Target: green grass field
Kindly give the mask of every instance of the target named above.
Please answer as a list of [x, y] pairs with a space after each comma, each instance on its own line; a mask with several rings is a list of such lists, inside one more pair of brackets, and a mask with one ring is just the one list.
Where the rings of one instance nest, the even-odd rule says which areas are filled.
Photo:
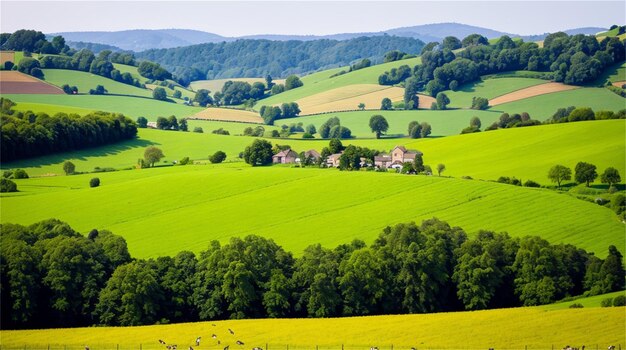
[[45, 81], [60, 87], [65, 84], [72, 86], [77, 86], [80, 94], [88, 94], [90, 89], [95, 89], [97, 85], [103, 85], [109, 94], [114, 94], [147, 97], [152, 98], [152, 91], [119, 82], [100, 76], [86, 72], [70, 70], [54, 69], [43, 69]]
[[313, 95], [318, 93], [345, 86], [357, 84], [378, 84], [378, 77], [383, 73], [390, 70], [392, 68], [407, 65], [412, 68], [422, 61], [418, 56], [417, 58], [408, 59], [376, 65], [331, 78], [330, 76], [342, 70], [347, 70], [346, 67], [327, 70], [302, 77], [303, 86], [268, 98], [257, 102], [256, 109], [263, 105], [272, 105], [287, 102], [292, 102], [304, 97]]
[[614, 65], [611, 67], [607, 68], [604, 72], [597, 80], [590, 84], [592, 86], [606, 86], [607, 82], [611, 82], [626, 81], [626, 62]]
[[[365, 172], [341, 172], [335, 169], [294, 168], [281, 166], [254, 168], [241, 164], [229, 166], [196, 165], [68, 176], [46, 177], [16, 180], [20, 192], [1, 196], [2, 222], [27, 224], [53, 217], [65, 221], [81, 232], [105, 228], [125, 237], [132, 254], [137, 257], [151, 257], [175, 254], [182, 250], [201, 251], [213, 238], [225, 242], [230, 238], [256, 234], [271, 238], [288, 250], [299, 256], [306, 246], [318, 242], [330, 248], [357, 238], [371, 243], [386, 225], [438, 217], [473, 233], [480, 229], [507, 231], [514, 236], [539, 235], [554, 243], [567, 242], [604, 256], [609, 245], [625, 246], [624, 227], [612, 211], [603, 207], [546, 189], [531, 189], [489, 182], [446, 178]], [[94, 189], [88, 187], [89, 179], [95, 176], [101, 178], [101, 186]]]
[[420, 149], [424, 154], [424, 162], [434, 167], [441, 162], [447, 166], [444, 174], [457, 177], [468, 176], [475, 178], [496, 180], [499, 176], [514, 176], [523, 180], [531, 179], [545, 185], [550, 184], [546, 174], [553, 165], [561, 164], [569, 167], [573, 170], [577, 162], [586, 161], [596, 165], [600, 175], [608, 165], [619, 169], [620, 174], [626, 173], [626, 120], [610, 120], [547, 125], [485, 132], [435, 139], [419, 140], [406, 144], [406, 147]]
[[[31, 110], [35, 107], [41, 107], [43, 112], [50, 108], [46, 105], [66, 106], [91, 110], [98, 110], [122, 113], [127, 116], [135, 119], [140, 116], [144, 116], [149, 120], [156, 121], [157, 116], [166, 116], [175, 115], [179, 118], [190, 116], [203, 110], [205, 108], [187, 106], [180, 104], [158, 101], [151, 98], [144, 98], [127, 96], [95, 95], [44, 95], [22, 94], [6, 94], [2, 96], [8, 98], [18, 104], [13, 109], [20, 111]], [[20, 102], [24, 103], [25, 107], [22, 106]], [[34, 104], [39, 104], [42, 106], [32, 105]]]
[[532, 86], [546, 83], [545, 80], [526, 78], [499, 78], [495, 79], [488, 79], [472, 83], [461, 85], [457, 91], [453, 91], [449, 90], [444, 92], [449, 98], [451, 102], [449, 106], [455, 108], [470, 108], [471, 106], [473, 97], [482, 97], [490, 99], [518, 90]]
[[603, 110], [609, 110], [616, 111], [625, 108], [625, 99], [604, 88], [582, 88], [580, 89], [558, 92], [537, 96], [521, 100], [503, 104], [490, 108], [491, 111], [496, 111], [512, 113], [517, 113], [528, 112], [532, 118], [542, 121], [548, 119], [560, 108], [565, 108], [569, 106], [584, 107], [591, 107], [594, 111]]
[[[185, 349], [191, 344], [195, 350], [221, 349], [227, 345], [237, 350], [244, 347], [235, 345], [236, 340], [244, 341], [246, 348], [259, 347], [268, 350], [306, 349], [337, 350], [341, 349], [362, 350], [375, 346], [383, 350], [406, 350], [412, 347], [423, 349], [551, 349], [559, 349], [568, 344], [578, 347], [586, 343], [588, 348], [606, 349], [611, 344], [623, 346], [626, 323], [626, 310], [622, 307], [609, 308], [591, 308], [548, 311], [532, 308], [505, 309], [469, 312], [317, 319], [282, 319], [236, 320], [136, 327], [98, 327], [42, 330], [0, 331], [1, 344], [4, 349], [20, 349], [83, 350], [86, 345], [94, 350], [115, 349], [117, 343], [122, 350], [163, 349], [157, 340], [161, 339]], [[195, 346], [194, 340], [198, 336], [202, 336], [201, 346]], [[219, 345], [210, 337], [212, 333], [218, 334]], [[235, 337], [227, 333], [229, 328], [235, 331]]]
[[[309, 124], [315, 125], [317, 129], [326, 121], [332, 117], [339, 117], [342, 125], [348, 127], [352, 131], [352, 135], [359, 138], [375, 138], [369, 126], [369, 120], [372, 115], [380, 114], [384, 116], [388, 122], [389, 129], [386, 135], [396, 137], [405, 137], [408, 133], [408, 125], [411, 121], [428, 122], [432, 127], [432, 132], [431, 136], [441, 136], [458, 135], [465, 127], [469, 126], [470, 119], [474, 116], [478, 116], [484, 125], [488, 126], [500, 117], [500, 113], [488, 111], [464, 110], [454, 110], [440, 111], [422, 110], [412, 111], [399, 110], [395, 111], [356, 111], [336, 113], [330, 113], [310, 116], [300, 117], [294, 119], [280, 120], [276, 122], [278, 124], [294, 122], [302, 122], [305, 126]], [[406, 142], [404, 139], [397, 142]]]
[[604, 299], [612, 299], [620, 295], [625, 295], [626, 291], [619, 291], [616, 292], [599, 295], [589, 297], [575, 298], [571, 300], [559, 302], [552, 304], [545, 305], [539, 306], [537, 308], [548, 311], [556, 310], [565, 309], [569, 308], [574, 303], [583, 305], [584, 308], [596, 308], [601, 307], [601, 304]]
[[114, 68], [118, 70], [122, 73], [130, 73], [134, 79], [138, 79], [141, 83], [145, 83], [148, 79], [140, 75], [137, 70], [137, 67], [133, 66], [116, 63], [114, 63]]

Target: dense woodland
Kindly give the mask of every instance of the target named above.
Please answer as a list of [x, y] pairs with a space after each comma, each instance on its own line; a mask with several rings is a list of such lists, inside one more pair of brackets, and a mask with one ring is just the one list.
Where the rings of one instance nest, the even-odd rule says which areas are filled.
[[368, 59], [374, 62], [381, 62], [384, 53], [395, 50], [411, 53], [419, 53], [424, 44], [417, 39], [386, 36], [364, 37], [341, 41], [327, 39], [308, 41], [239, 40], [231, 42], [204, 44], [170, 49], [150, 50], [136, 54], [137, 58], [144, 59], [159, 63], [175, 74], [182, 85], [186, 85], [191, 81], [195, 80], [240, 77], [263, 77], [269, 74], [273, 77], [286, 77], [292, 74], [303, 74], [319, 70], [348, 65], [357, 60]]
[[[434, 97], [441, 91], [450, 89], [455, 90], [462, 84], [475, 81], [482, 75], [508, 71], [523, 70], [544, 72], [543, 77], [567, 84], [581, 85], [597, 79], [607, 67], [625, 60], [624, 42], [615, 37], [605, 38], [599, 42], [594, 36], [576, 35], [572, 36], [559, 32], [547, 36], [541, 48], [535, 43], [513, 40], [507, 36], [503, 36], [494, 44], [490, 45], [487, 39], [479, 35], [471, 35], [461, 40], [448, 36], [441, 44], [431, 43], [425, 46], [422, 52], [422, 63], [412, 68], [405, 65], [382, 74], [379, 78], [379, 83], [383, 85], [392, 85], [405, 81], [406, 89], [413, 95], [418, 91], [422, 91]], [[409, 96], [404, 98], [407, 105], [411, 100]], [[465, 48], [455, 53], [451, 50]]]
[[51, 117], [45, 113], [21, 112], [16, 112], [12, 110], [14, 103], [8, 99], [0, 98], [1, 139], [0, 150], [2, 161], [7, 162], [20, 159], [99, 146], [118, 142], [124, 140], [135, 138], [137, 133], [137, 127], [135, 122], [121, 114], [102, 112], [96, 112], [81, 116], [74, 114], [59, 113]]
[[2, 224], [3, 243], [0, 247], [1, 308], [3, 328], [84, 326], [89, 325], [133, 325], [204, 320], [274, 317], [321, 317], [434, 312], [546, 304], [571, 296], [585, 293], [593, 295], [624, 289], [624, 271], [621, 253], [612, 245], [605, 260], [569, 244], [551, 244], [539, 237], [512, 238], [505, 233], [481, 231], [471, 240], [463, 230], [436, 219], [425, 220], [421, 225], [410, 223], [385, 228], [370, 246], [359, 240], [330, 249], [316, 244], [309, 246], [298, 259], [271, 240], [254, 235], [232, 239], [225, 246], [214, 240], [198, 256], [185, 250], [175, 256], [152, 259], [132, 259], [123, 238], [106, 231], [92, 230], [85, 238], [65, 223], [52, 219], [26, 227], [12, 224]]

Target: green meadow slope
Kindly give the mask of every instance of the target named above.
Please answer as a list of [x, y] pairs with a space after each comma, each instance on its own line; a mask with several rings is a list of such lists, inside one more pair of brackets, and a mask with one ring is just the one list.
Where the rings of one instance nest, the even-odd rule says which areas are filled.
[[626, 174], [626, 120], [608, 120], [548, 125], [492, 131], [435, 139], [418, 140], [406, 144], [406, 147], [418, 149], [424, 152], [424, 162], [434, 167], [441, 162], [447, 166], [444, 174], [452, 176], [470, 176], [474, 178], [495, 180], [501, 176], [514, 176], [523, 180], [531, 179], [545, 185], [550, 183], [547, 177], [548, 170], [554, 165], [561, 164], [569, 167], [573, 170], [576, 164], [581, 161], [589, 162], [596, 165], [599, 175], [607, 167], [611, 166], [619, 169], [620, 174]]
[[[233, 348], [245, 348], [235, 345], [236, 340], [242, 340], [247, 348], [258, 347], [265, 349], [342, 349], [366, 349], [375, 345], [383, 350], [418, 348], [431, 349], [541, 349], [560, 348], [566, 344], [577, 346], [585, 343], [590, 348], [594, 345], [603, 350], [612, 344], [623, 344], [626, 324], [626, 313], [624, 307], [590, 308], [547, 311], [536, 308], [501, 309], [469, 312], [314, 319], [278, 319], [234, 320], [134, 327], [96, 327], [65, 329], [0, 331], [1, 342], [4, 349], [19, 349], [82, 350], [87, 345], [93, 350], [115, 349], [117, 345], [121, 349], [163, 349], [156, 339], [162, 339], [185, 348], [190, 345], [199, 350], [220, 349], [229, 344]], [[201, 346], [195, 346], [194, 339], [202, 335]], [[209, 336], [217, 333], [220, 344]], [[235, 332], [234, 336], [229, 333], [228, 328]]]
[[378, 84], [378, 77], [384, 72], [402, 65], [407, 65], [412, 68], [421, 62], [421, 58], [415, 58], [397, 61], [376, 65], [334, 77], [330, 76], [342, 70], [347, 70], [347, 67], [331, 69], [305, 76], [300, 79], [305, 84], [301, 87], [291, 90], [282, 93], [257, 102], [256, 109], [263, 105], [272, 105], [286, 102], [290, 102], [322, 92], [341, 87], [359, 84]]
[[109, 94], [113, 94], [126, 95], [152, 98], [152, 91], [115, 81], [114, 80], [86, 72], [70, 70], [54, 69], [43, 69], [45, 81], [60, 87], [66, 84], [73, 86], [77, 86], [80, 94], [87, 94], [90, 89], [95, 89], [97, 85], [103, 85]]
[[451, 101], [449, 107], [454, 108], [470, 108], [471, 106], [473, 97], [483, 97], [489, 99], [528, 87], [546, 83], [546, 80], [518, 77], [520, 78], [497, 78], [487, 79], [476, 82], [465, 84], [459, 87], [457, 91], [448, 90], [443, 92], [448, 96]]
[[20, 111], [25, 111], [33, 108], [30, 107], [40, 107], [40, 110], [33, 110], [36, 112], [46, 112], [48, 107], [45, 105], [55, 105], [57, 110], [61, 106], [121, 113], [134, 119], [140, 116], [143, 116], [150, 120], [155, 121], [158, 116], [166, 116], [175, 115], [179, 118], [190, 116], [205, 109], [198, 107], [192, 107], [174, 103], [160, 101], [150, 98], [126, 96], [98, 95], [44, 95], [22, 94], [5, 94], [3, 96], [17, 103], [14, 109]]
[[[150, 257], [175, 254], [182, 250], [201, 251], [214, 239], [226, 242], [229, 238], [255, 234], [271, 238], [298, 256], [309, 244], [318, 243], [331, 247], [360, 238], [370, 244], [385, 226], [437, 217], [472, 233], [480, 229], [507, 231], [514, 236], [539, 235], [554, 243], [566, 242], [604, 256], [609, 245], [625, 246], [624, 226], [610, 209], [544, 189], [532, 189], [488, 182], [457, 179], [369, 172], [341, 172], [335, 169], [272, 167], [253, 168], [241, 163], [241, 166], [184, 166], [69, 176], [47, 177], [15, 180], [21, 192], [1, 195], [2, 222], [27, 224], [53, 217], [66, 222], [81, 232], [97, 229], [108, 229], [125, 237], [133, 256]], [[89, 188], [89, 179], [95, 176], [101, 178], [101, 187]]]

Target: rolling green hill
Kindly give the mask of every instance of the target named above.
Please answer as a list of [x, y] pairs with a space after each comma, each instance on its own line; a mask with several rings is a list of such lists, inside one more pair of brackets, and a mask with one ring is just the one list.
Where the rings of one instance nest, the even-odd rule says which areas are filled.
[[65, 84], [72, 86], [77, 86], [79, 93], [86, 94], [91, 89], [95, 89], [97, 85], [102, 85], [107, 89], [109, 94], [114, 94], [145, 97], [152, 98], [152, 91], [119, 82], [97, 75], [86, 72], [72, 70], [52, 69], [43, 69], [45, 81], [60, 87]]
[[330, 76], [342, 70], [347, 70], [347, 67], [328, 70], [302, 77], [303, 86], [292, 90], [287, 91], [260, 101], [255, 105], [257, 109], [264, 105], [272, 105], [287, 102], [292, 102], [304, 97], [309, 96], [332, 89], [350, 85], [361, 84], [378, 84], [378, 77], [383, 73], [390, 70], [392, 68], [407, 65], [411, 68], [421, 62], [421, 58], [415, 58], [397, 61], [376, 65], [341, 75], [331, 78]]
[[[184, 166], [69, 176], [47, 177], [15, 180], [21, 192], [1, 195], [0, 202], [3, 209], [2, 222], [28, 224], [52, 217], [67, 222], [81, 232], [105, 228], [126, 237], [132, 256], [149, 257], [175, 254], [182, 250], [199, 251], [206, 248], [210, 240], [216, 239], [224, 242], [231, 238], [254, 234], [272, 238], [279, 244], [298, 255], [310, 244], [319, 243], [331, 247], [359, 238], [371, 243], [386, 225], [437, 217], [472, 233], [480, 229], [507, 231], [513, 236], [538, 235], [554, 243], [567, 242], [604, 256], [609, 245], [624, 246], [623, 225], [609, 209], [549, 190], [524, 188], [496, 183], [447, 178], [364, 172], [340, 172], [334, 169], [275, 167], [254, 168], [241, 164], [241, 166]], [[89, 188], [89, 179], [95, 176], [101, 178], [101, 187]]]
[[525, 112], [529, 113], [532, 118], [542, 121], [548, 119], [560, 108], [565, 108], [569, 106], [584, 107], [591, 107], [594, 111], [603, 110], [609, 110], [616, 111], [625, 108], [625, 99], [604, 88], [582, 88], [580, 89], [551, 93], [503, 104], [490, 108], [493, 111], [501, 111], [511, 113], [520, 113]]
[[[155, 121], [158, 116], [166, 116], [175, 115], [179, 118], [189, 116], [205, 109], [198, 107], [192, 107], [179, 104], [160, 101], [149, 98], [145, 98], [126, 96], [96, 95], [49, 95], [17, 94], [7, 94], [3, 96], [17, 103], [14, 109], [24, 111], [32, 108], [30, 107], [41, 107], [45, 113], [47, 106], [37, 106], [33, 104], [64, 106], [74, 107], [91, 110], [98, 110], [121, 113], [134, 119], [139, 116], [143, 116], [150, 120]], [[25, 103], [26, 107], [22, 106], [20, 102]]]
[[535, 85], [547, 83], [545, 80], [526, 78], [498, 78], [494, 79], [487, 79], [472, 83], [465, 84], [459, 87], [457, 91], [444, 91], [451, 101], [449, 106], [453, 108], [470, 108], [471, 106], [473, 97], [483, 97], [489, 99], [511, 92]]

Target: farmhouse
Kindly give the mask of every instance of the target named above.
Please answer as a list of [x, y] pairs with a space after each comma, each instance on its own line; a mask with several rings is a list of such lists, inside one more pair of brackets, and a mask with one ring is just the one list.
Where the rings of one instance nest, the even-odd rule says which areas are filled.
[[341, 153], [332, 154], [329, 156], [328, 157], [326, 163], [328, 167], [339, 167], [340, 162], [339, 161], [340, 158], [343, 153], [344, 152], [339, 152]]
[[295, 163], [298, 156], [298, 154], [294, 151], [290, 149], [286, 149], [286, 150], [280, 152], [274, 155], [272, 158], [273, 163], [278, 164]]
[[374, 158], [375, 167], [376, 166], [380, 168], [384, 167], [387, 168], [399, 166], [406, 162], [414, 162], [416, 155], [424, 155], [419, 151], [408, 150], [402, 146], [396, 146], [391, 152], [391, 154], [382, 154]]
[[157, 122], [148, 122], [147, 125], [148, 128], [155, 129], [157, 128]]
[[312, 149], [305, 152], [304, 155], [305, 158], [310, 158], [313, 162], [317, 162], [317, 161], [321, 156], [316, 150]]

